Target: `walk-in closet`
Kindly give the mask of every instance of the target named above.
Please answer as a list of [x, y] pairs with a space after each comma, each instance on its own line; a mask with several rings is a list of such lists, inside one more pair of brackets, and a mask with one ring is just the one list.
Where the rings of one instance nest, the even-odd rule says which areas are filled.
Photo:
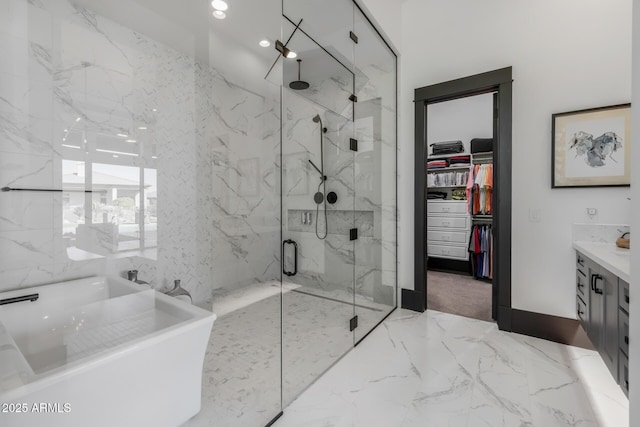
[[492, 283], [495, 261], [493, 257], [493, 147], [494, 125], [494, 94], [489, 93], [432, 104], [427, 107], [427, 130], [428, 156], [425, 164], [427, 209], [427, 308], [435, 310], [490, 321], [494, 318], [492, 303]]

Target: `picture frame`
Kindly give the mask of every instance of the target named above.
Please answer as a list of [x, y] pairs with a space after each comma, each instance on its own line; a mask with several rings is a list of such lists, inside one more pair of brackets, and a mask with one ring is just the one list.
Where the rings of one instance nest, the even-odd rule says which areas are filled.
[[631, 169], [631, 103], [553, 114], [552, 119], [552, 147], [551, 183], [552, 188], [630, 186]]

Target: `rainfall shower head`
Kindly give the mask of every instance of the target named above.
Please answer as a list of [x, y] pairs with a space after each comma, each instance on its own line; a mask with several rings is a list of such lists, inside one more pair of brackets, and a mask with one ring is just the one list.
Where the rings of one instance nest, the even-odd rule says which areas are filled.
[[301, 59], [297, 59], [298, 67], [298, 80], [296, 81], [292, 81], [289, 85], [290, 88], [294, 90], [304, 90], [309, 88], [309, 83], [301, 80]]

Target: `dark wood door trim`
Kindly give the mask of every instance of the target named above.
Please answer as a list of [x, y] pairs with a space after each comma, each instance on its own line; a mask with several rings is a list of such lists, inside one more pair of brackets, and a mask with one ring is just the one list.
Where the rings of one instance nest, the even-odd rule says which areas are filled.
[[512, 192], [511, 178], [512, 174], [512, 67], [505, 68], [415, 89], [415, 195], [414, 290], [403, 289], [403, 307], [418, 311], [426, 311], [427, 304], [426, 251], [427, 229], [426, 184], [425, 164], [428, 152], [426, 132], [428, 124], [427, 119], [427, 105], [487, 93], [496, 92], [498, 101], [498, 139], [494, 143], [494, 259], [499, 260], [494, 267], [494, 280], [498, 287], [498, 325], [500, 329], [510, 331], [512, 327], [511, 310], [511, 232], [512, 220], [511, 216]]

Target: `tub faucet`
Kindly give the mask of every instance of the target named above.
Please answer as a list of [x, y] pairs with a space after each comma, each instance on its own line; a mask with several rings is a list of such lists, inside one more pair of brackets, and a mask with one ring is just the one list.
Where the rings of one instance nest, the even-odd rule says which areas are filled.
[[145, 285], [149, 285], [149, 282], [143, 281], [138, 279], [138, 270], [130, 270], [127, 272], [127, 276], [128, 280], [136, 283]]

